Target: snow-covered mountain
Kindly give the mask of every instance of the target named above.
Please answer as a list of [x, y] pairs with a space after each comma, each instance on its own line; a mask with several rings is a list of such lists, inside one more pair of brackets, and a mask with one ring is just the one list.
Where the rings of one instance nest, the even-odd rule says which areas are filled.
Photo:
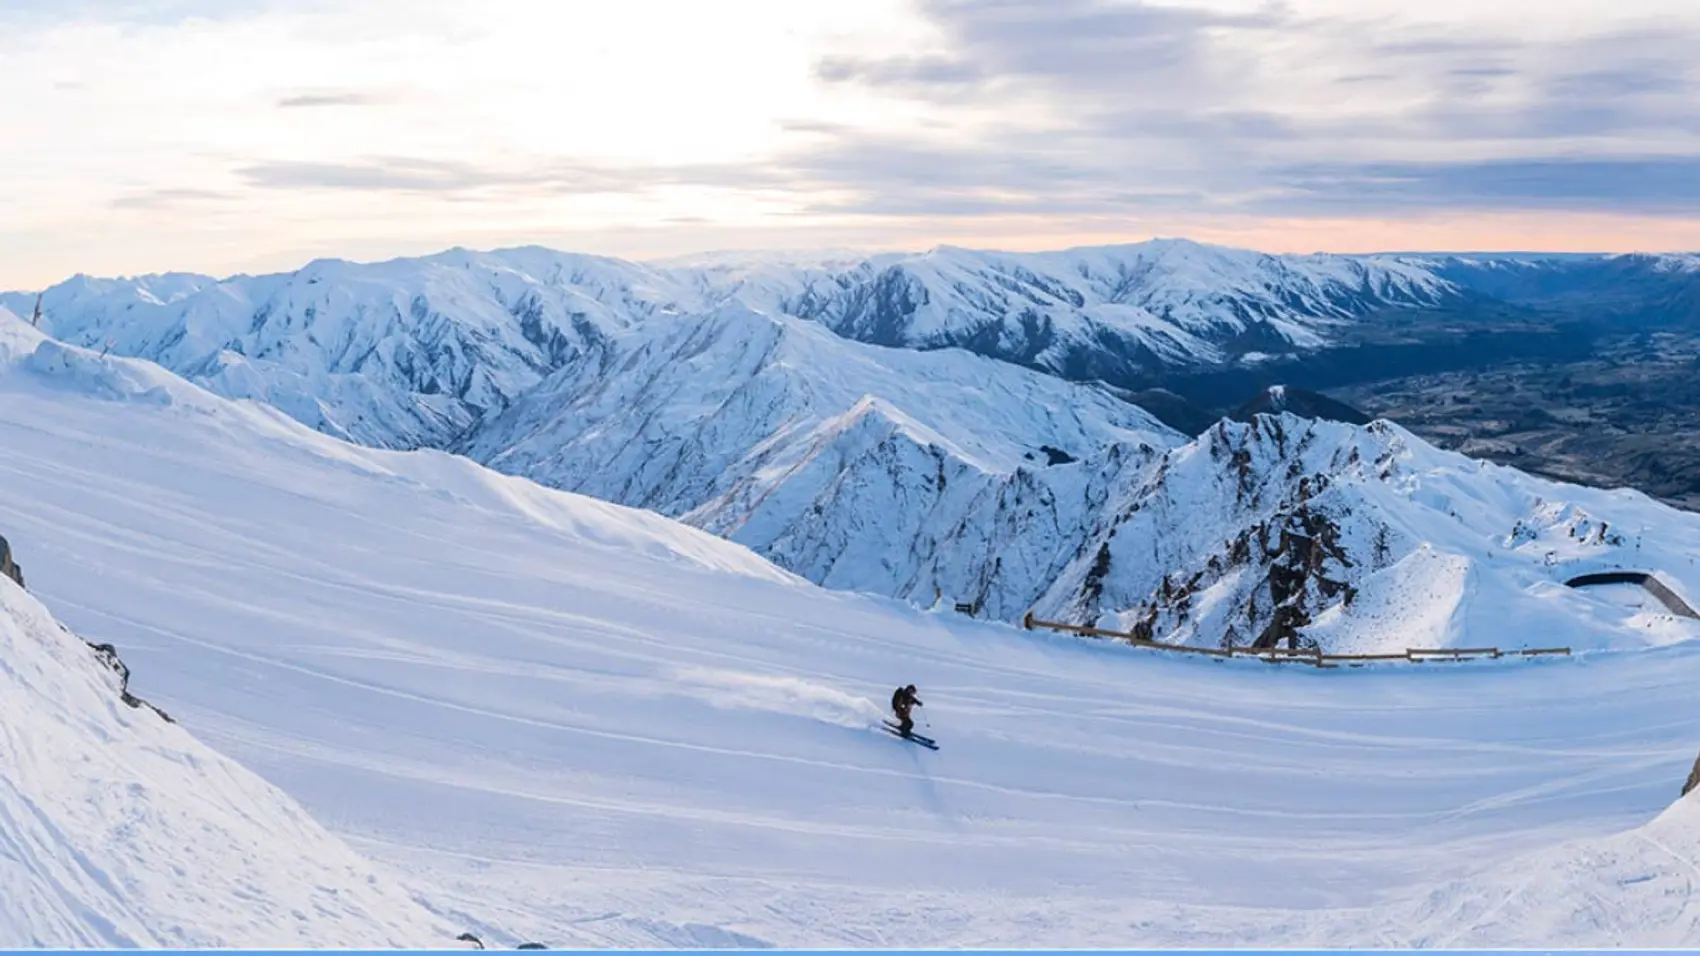
[[1061, 465], [1109, 450], [1147, 460], [1184, 440], [1138, 408], [1108, 393], [956, 350], [923, 353], [851, 342], [809, 322], [729, 306], [706, 316], [643, 325], [600, 341], [500, 414], [479, 423], [459, 450], [500, 470], [620, 503], [654, 510], [743, 543], [802, 576], [832, 587], [876, 592], [931, 603], [947, 588], [963, 598], [994, 589], [976, 578], [1015, 581], [998, 593], [1003, 608], [1066, 562], [1073, 531], [1103, 493], [1077, 480], [1050, 481]]
[[1166, 642], [1219, 646], [1297, 641], [1341, 652], [1399, 652], [1408, 647], [1475, 646], [1529, 647], [1558, 633], [1573, 633], [1583, 645], [1657, 643], [1700, 636], [1700, 622], [1674, 616], [1647, 600], [1620, 601], [1564, 587], [1571, 578], [1612, 568], [1654, 572], [1679, 595], [1700, 596], [1700, 522], [1633, 491], [1589, 489], [1551, 482], [1435, 448], [1387, 421], [1358, 426], [1284, 416], [1255, 416], [1250, 423], [1222, 422], [1200, 438], [1165, 455], [1126, 486], [1132, 489], [1081, 520], [1091, 525], [1078, 556], [1035, 603], [1040, 617], [1121, 627]]
[[[670, 516], [742, 543], [817, 584], [931, 604], [938, 600], [973, 604], [986, 616], [1013, 622], [1029, 610], [1053, 619], [1135, 629], [1157, 640], [1215, 645], [1313, 641], [1334, 650], [1378, 650], [1502, 641], [1524, 647], [1544, 614], [1596, 617], [1588, 596], [1550, 594], [1580, 568], [1646, 566], [1700, 596], [1700, 573], [1684, 555], [1700, 549], [1700, 527], [1641, 495], [1561, 486], [1434, 448], [1387, 422], [1360, 426], [1281, 415], [1220, 424], [1190, 443], [1110, 394], [953, 350], [922, 353], [850, 343], [806, 322], [728, 307], [710, 316], [639, 326], [603, 340], [503, 412], [479, 423], [461, 451], [502, 471]], [[1603, 612], [1590, 642], [1662, 640], [1687, 633], [1687, 624]]]
[[1569, 306], [1584, 308], [1595, 317], [1641, 320], [1693, 319], [1700, 314], [1700, 253], [1596, 255], [1558, 254], [1412, 254], [1368, 257], [1374, 261], [1418, 269], [1451, 284], [1495, 300], [1546, 308]]
[[1147, 243], [1028, 254], [999, 253], [944, 247], [922, 255], [878, 257], [851, 269], [802, 274], [795, 280], [800, 287], [775, 304], [786, 312], [822, 322], [842, 335], [864, 341], [917, 348], [954, 346], [1078, 379], [1095, 377], [1124, 383], [1175, 365], [1215, 365], [1250, 353], [1283, 352], [1325, 345], [1333, 328], [1381, 309], [1454, 305], [1465, 299], [1461, 289], [1424, 268], [1395, 259], [1369, 259], [1330, 255], [1279, 256], [1177, 240], [1155, 240]]
[[[852, 340], [917, 349], [958, 348], [1076, 380], [1144, 388], [1171, 371], [1223, 368], [1337, 344], [1361, 322], [1391, 311], [1578, 304], [1601, 316], [1700, 315], [1700, 256], [1273, 255], [1178, 240], [1038, 253], [1005, 253], [942, 247], [921, 253], [719, 254], [641, 263], [527, 247], [486, 253], [463, 250], [365, 265], [324, 259], [293, 273], [221, 279], [177, 273], [124, 279], [73, 278], [41, 293], [42, 328], [67, 342], [152, 360], [225, 396], [261, 398], [316, 429], [380, 447], [440, 447], [462, 438], [474, 419], [500, 411], [602, 338], [641, 324], [701, 315], [729, 305], [813, 320]], [[0, 302], [22, 316], [33, 314], [37, 293], [6, 293]]]
[[[1380, 308], [1439, 305], [1459, 299], [1459, 289], [1418, 266], [1337, 256], [1274, 256], [1176, 241], [1039, 254], [1005, 254], [952, 248], [868, 257], [700, 257], [651, 265], [529, 248], [480, 253], [458, 249], [432, 256], [369, 264], [324, 260], [288, 274], [223, 279], [174, 273], [127, 279], [74, 278], [41, 294], [42, 328], [70, 343], [151, 360], [229, 397], [261, 398], [320, 431], [383, 447], [441, 446], [461, 436], [477, 415], [498, 411], [602, 338], [641, 323], [669, 321], [731, 304], [818, 321], [848, 339], [921, 349], [956, 347], [1077, 379], [1125, 380], [1166, 366], [1216, 363], [1244, 353], [1311, 347], [1328, 341], [1332, 328]], [[37, 296], [13, 292], [0, 301], [22, 316], [32, 314]]]
[[[220, 280], [177, 274], [122, 280], [76, 277], [41, 294], [42, 329], [68, 343], [153, 361], [225, 396], [263, 400], [313, 428], [366, 444], [391, 447], [439, 446], [459, 435], [480, 410], [501, 407], [599, 336], [650, 317], [680, 311], [672, 281], [636, 264], [528, 248], [488, 255], [456, 250], [425, 258], [361, 265], [332, 260], [317, 261], [294, 273]], [[0, 296], [14, 313], [32, 314], [34, 296]]]
[[[1545, 587], [1549, 616], [1506, 623], [1543, 629], [1526, 640], [1582, 646], [1603, 634], [1616, 647], [1567, 659], [1317, 672], [1204, 661], [1010, 627], [811, 586], [737, 545], [656, 515], [549, 489], [438, 451], [388, 452], [337, 442], [261, 404], [229, 402], [150, 366], [14, 332], [0, 375], [0, 519], [42, 601], [81, 636], [116, 645], [134, 670], [135, 691], [290, 794], [349, 846], [406, 876], [420, 905], [504, 948], [520, 938], [573, 948], [1234, 946], [1696, 945], [1700, 931], [1685, 908], [1696, 860], [1692, 797], [1672, 808], [1700, 734], [1700, 641], [1653, 646], [1612, 623], [1621, 595]], [[66, 640], [76, 695], [108, 732], [102, 706], [158, 731], [131, 768], [174, 759], [194, 788], [150, 784], [151, 806], [109, 779], [100, 819], [115, 834], [148, 832], [127, 807], [170, 807], [187, 826], [160, 841], [180, 853], [227, 848], [194, 822], [230, 795], [221, 767], [147, 712], [120, 704], [83, 646]], [[138, 917], [196, 929], [254, 918], [241, 880], [210, 885], [208, 910], [185, 911], [114, 880]], [[877, 724], [891, 687], [916, 682], [937, 754], [891, 738]], [[1414, 448], [1387, 481], [1438, 515], [1449, 462]], [[82, 772], [78, 755], [112, 742], [79, 736], [0, 778], [33, 786]], [[1230, 433], [1221, 447], [1261, 462], [1322, 460], [1324, 450], [1284, 458], [1264, 419], [1262, 437]], [[1661, 510], [1642, 552], [1669, 558], [1697, 519]], [[1466, 519], [1516, 510], [1491, 488], [1455, 478], [1482, 498], [1452, 505]], [[258, 889], [346, 886], [316, 871], [256, 875]], [[294, 860], [316, 838], [280, 824], [262, 850]], [[337, 943], [265, 924], [224, 938]], [[1580, 502], [1627, 523], [1642, 505], [1603, 494]], [[0, 688], [28, 672], [11, 646], [0, 647]], [[245, 818], [275, 824], [265, 790], [241, 806]], [[1615, 531], [1577, 523], [1578, 549]], [[1175, 482], [1188, 471], [1179, 448], [1166, 455]], [[1387, 437], [1346, 431], [1369, 450]]]
[[[293, 274], [217, 281], [186, 275], [67, 282], [42, 296], [42, 329], [68, 342], [150, 359], [226, 396], [260, 399], [319, 431], [372, 445], [448, 447], [511, 474], [661, 513], [739, 542], [813, 582], [920, 602], [961, 601], [1007, 621], [1031, 609], [1073, 621], [1115, 621], [1164, 639], [1239, 643], [1297, 637], [1336, 646], [1364, 644], [1362, 620], [1389, 615], [1385, 635], [1412, 629], [1441, 642], [1473, 641], [1464, 614], [1362, 609], [1418, 588], [1454, 602], [1514, 528], [1541, 527], [1566, 502], [1612, 527], [1665, 521], [1644, 502], [1538, 483], [1438, 453], [1396, 429], [1313, 428], [1289, 418], [1209, 431], [1191, 444], [1106, 388], [1062, 379], [1122, 374], [1103, 362], [1219, 363], [1247, 350], [1319, 346], [1347, 322], [1379, 309], [1452, 305], [1485, 289], [1530, 296], [1533, 278], [1582, 267], [1684, 274], [1682, 257], [1552, 260], [1264, 255], [1169, 240], [1126, 246], [1019, 255], [953, 249], [877, 256], [714, 256], [646, 265], [532, 249], [442, 255], [368, 265], [321, 261]], [[1493, 506], [1471, 516], [1467, 539], [1427, 487], [1461, 499], [1492, 485]], [[1554, 574], [1508, 569], [1509, 602]], [[1497, 289], [1481, 276], [1505, 273], [1519, 290]], [[1545, 538], [1516, 552], [1544, 560]]]
[[[602, 287], [654, 305], [642, 320], [602, 313], [550, 363], [535, 362], [477, 419], [471, 402], [454, 406], [461, 437], [449, 447], [510, 474], [665, 514], [746, 545], [792, 572], [826, 586], [893, 596], [917, 603], [960, 602], [1007, 621], [1034, 609], [1043, 616], [1137, 628], [1157, 639], [1209, 644], [1315, 640], [1332, 649], [1478, 642], [1500, 622], [1471, 619], [1464, 594], [1483, 587], [1505, 590], [1491, 605], [1539, 618], [1559, 574], [1546, 555], [1628, 565], [1647, 560], [1623, 551], [1621, 534], [1595, 541], [1587, 554], [1570, 555], [1551, 538], [1594, 521], [1616, 528], [1651, 525], [1680, 536], [1688, 526], [1642, 498], [1553, 485], [1437, 451], [1396, 428], [1313, 425], [1287, 416], [1218, 427], [1190, 443], [1104, 388], [1073, 383], [954, 349], [918, 351], [852, 342], [808, 321], [736, 305], [704, 306], [712, 291], [737, 287], [720, 265], [696, 288], [611, 267]], [[428, 270], [437, 289], [486, 280], [497, 260], [456, 253]], [[1652, 567], [1699, 595], [1686, 561]], [[1599, 640], [1649, 633], [1622, 615]], [[1487, 499], [1461, 523], [1453, 500]], [[391, 393], [390, 410], [423, 408]], [[370, 370], [344, 378], [369, 384], [382, 377]], [[1539, 540], [1503, 543], [1536, 528]], [[531, 272], [557, 259], [540, 251]]]
[[205, 746], [149, 706], [123, 701], [124, 668], [107, 647], [104, 655], [57, 624], [44, 607], [9, 578], [0, 577], [0, 826], [0, 945], [10, 948], [223, 947], [267, 948], [280, 946], [370, 948], [441, 946], [453, 939], [448, 926], [417, 904], [392, 876], [359, 857], [278, 789]]

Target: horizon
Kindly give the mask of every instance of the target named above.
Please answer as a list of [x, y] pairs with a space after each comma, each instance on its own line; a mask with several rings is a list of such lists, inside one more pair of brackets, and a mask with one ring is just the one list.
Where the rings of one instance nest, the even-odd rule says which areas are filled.
[[530, 0], [373, 0], [350, 8], [321, 0], [94, 0], [77, 6], [17, 0], [0, 8], [0, 118], [19, 147], [0, 155], [0, 288], [39, 288], [72, 275], [267, 274], [320, 258], [375, 262], [459, 247], [489, 249], [533, 245], [643, 261], [722, 251], [804, 252], [821, 247], [913, 252], [939, 245], [1017, 252], [1121, 244], [1164, 234], [1272, 253], [1389, 254], [1386, 249], [1649, 254], [1700, 249], [1700, 67], [1688, 53], [1700, 40], [1700, 9], [1685, 0], [1642, 0], [1630, 12], [1580, 0], [1435, 1], [1416, 10], [1390, 0], [820, 0], [731, 0], [712, 9], [678, 0], [636, 0], [621, 6]]
[[829, 257], [872, 258], [883, 256], [926, 256], [948, 248], [995, 255], [1031, 255], [1138, 246], [1162, 242], [1181, 242], [1212, 248], [1280, 256], [1337, 256], [1343, 258], [1404, 257], [1573, 258], [1636, 256], [1700, 255], [1700, 249], [1638, 249], [1622, 251], [1593, 250], [1485, 249], [1418, 249], [1339, 252], [1328, 250], [1281, 252], [1195, 240], [1180, 236], [1157, 236], [1123, 242], [1022, 249], [965, 246], [953, 243], [938, 243], [922, 248], [722, 248], [651, 257], [625, 257], [531, 243], [485, 247], [455, 245], [417, 254], [357, 258], [334, 256], [318, 256], [290, 267], [266, 270], [223, 272], [171, 269], [129, 273], [100, 274], [79, 272], [36, 286], [0, 286], [0, 294], [25, 295], [42, 293], [80, 278], [98, 281], [131, 281], [176, 275], [211, 279], [220, 283], [243, 279], [296, 274], [318, 263], [334, 263], [358, 267], [418, 262], [457, 252], [493, 256], [534, 249], [554, 254], [593, 257], [663, 268], [689, 268], [689, 260], [740, 257], [744, 256], [825, 260]]

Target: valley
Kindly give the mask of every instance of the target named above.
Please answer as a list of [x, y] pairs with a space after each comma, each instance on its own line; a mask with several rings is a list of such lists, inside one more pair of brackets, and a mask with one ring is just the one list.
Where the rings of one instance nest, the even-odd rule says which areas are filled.
[[1700, 511], [1700, 332], [1663, 330], [1600, 336], [1585, 355], [1544, 361], [1512, 361], [1488, 367], [1390, 379], [1328, 390], [1330, 395], [1374, 415], [1392, 419], [1439, 446], [1561, 480], [1603, 487], [1634, 487], [1677, 507]]

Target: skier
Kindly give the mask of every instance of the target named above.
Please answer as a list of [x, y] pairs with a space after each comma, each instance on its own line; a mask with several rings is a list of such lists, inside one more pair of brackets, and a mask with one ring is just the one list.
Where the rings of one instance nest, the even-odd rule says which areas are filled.
[[923, 706], [922, 702], [918, 699], [916, 685], [910, 684], [895, 691], [892, 697], [891, 706], [900, 723], [899, 731], [905, 738], [910, 737], [914, 724], [911, 714], [911, 708], [917, 706]]

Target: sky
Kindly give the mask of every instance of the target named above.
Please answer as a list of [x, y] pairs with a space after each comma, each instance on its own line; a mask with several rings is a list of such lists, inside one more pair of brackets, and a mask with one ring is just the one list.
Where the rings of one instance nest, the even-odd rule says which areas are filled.
[[1689, 0], [890, 0], [360, 0], [0, 0], [0, 288], [36, 288], [79, 273], [254, 272], [294, 268], [321, 255], [360, 259], [529, 244], [642, 259], [722, 249], [922, 249], [938, 244], [1029, 250], [1178, 236], [1280, 252], [1423, 250], [1667, 251], [1700, 249], [1700, 3]]

